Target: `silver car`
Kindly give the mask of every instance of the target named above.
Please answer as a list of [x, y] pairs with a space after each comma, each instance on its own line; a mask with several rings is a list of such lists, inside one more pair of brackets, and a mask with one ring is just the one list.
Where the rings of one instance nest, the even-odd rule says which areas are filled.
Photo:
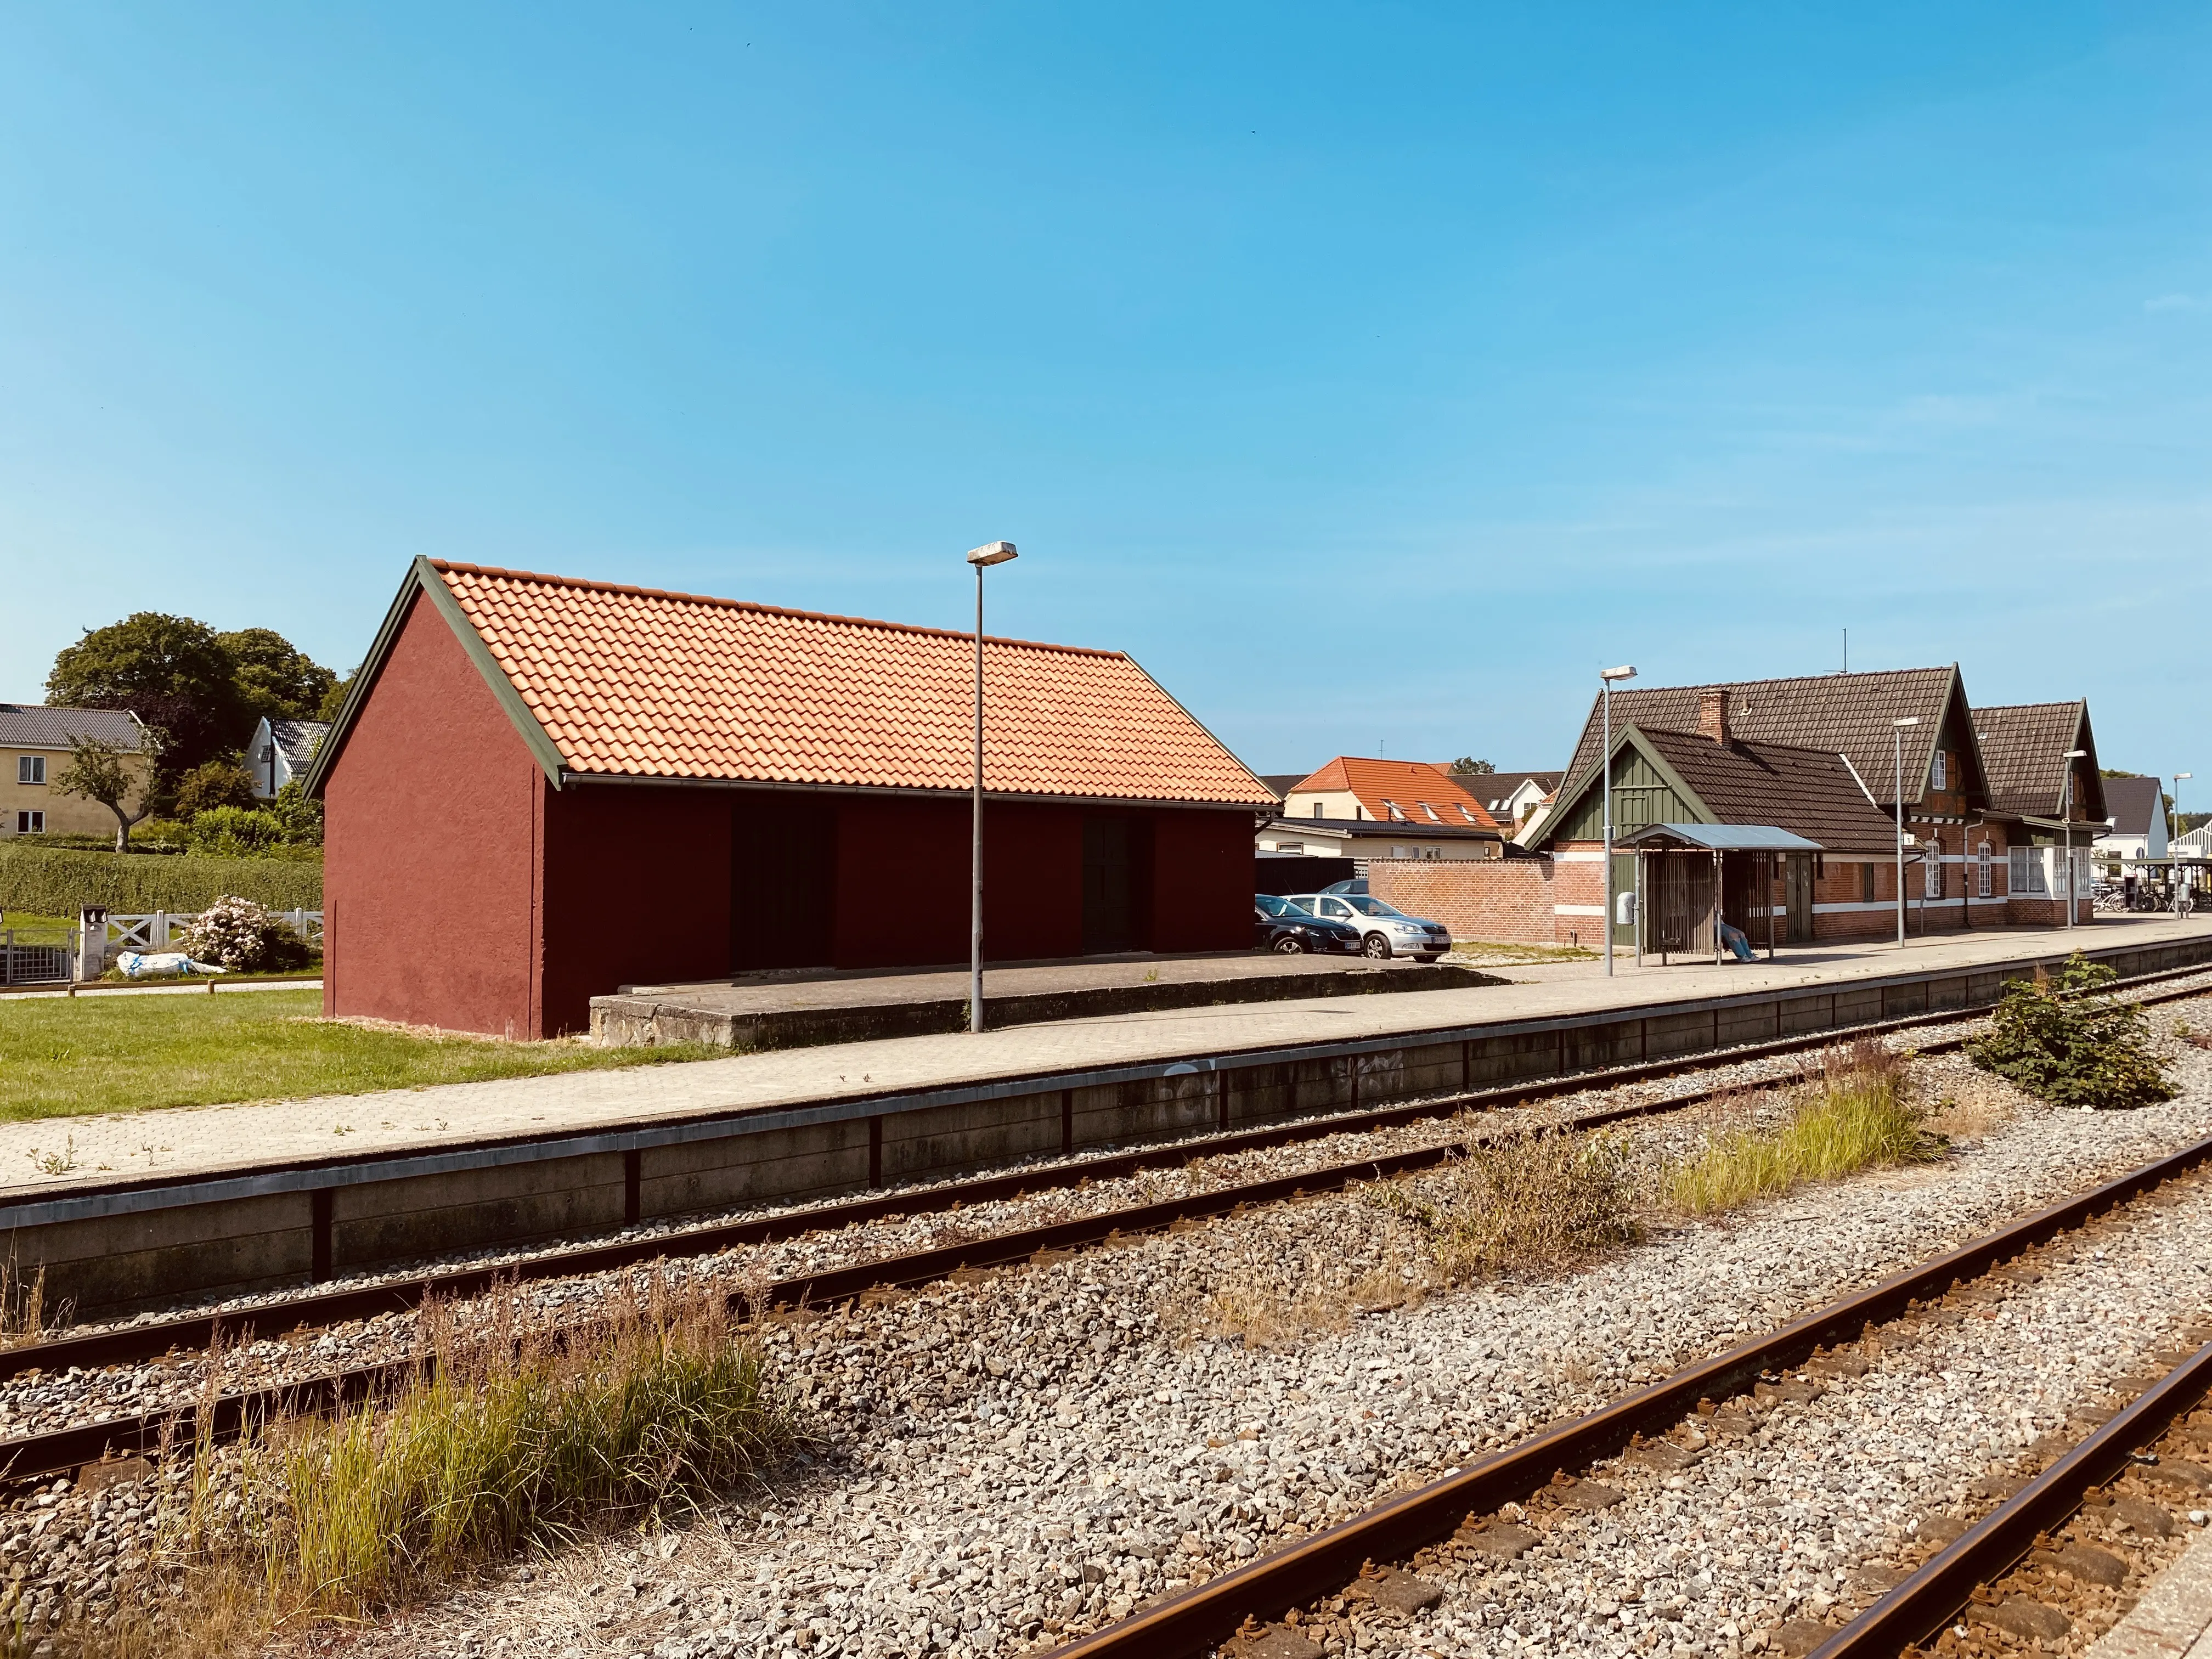
[[1362, 938], [1362, 954], [1371, 959], [1388, 959], [1396, 956], [1412, 956], [1423, 962], [1433, 962], [1452, 947], [1448, 927], [1433, 921], [1410, 917], [1379, 898], [1359, 893], [1324, 893], [1290, 896], [1290, 902], [1323, 919], [1341, 921], [1358, 929]]

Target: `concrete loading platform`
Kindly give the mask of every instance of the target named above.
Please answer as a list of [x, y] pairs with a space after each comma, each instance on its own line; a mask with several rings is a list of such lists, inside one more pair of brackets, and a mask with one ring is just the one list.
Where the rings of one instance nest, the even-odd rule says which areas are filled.
[[0, 1215], [19, 1271], [47, 1270], [46, 1296], [98, 1316], [192, 1295], [275, 1288], [470, 1249], [579, 1241], [630, 1223], [945, 1177], [1007, 1162], [1242, 1128], [1431, 1095], [1522, 1083], [1995, 1001], [2003, 983], [2081, 948], [2126, 975], [2212, 964], [2212, 926], [2131, 917], [2070, 931], [1956, 936], [1851, 954], [1599, 977], [1547, 966], [1535, 982], [1119, 1015], [965, 1035], [905, 1037], [632, 1069], [303, 1101], [72, 1120], [77, 1168], [61, 1176], [25, 1175], [32, 1146], [54, 1143], [54, 1123], [0, 1126]]
[[[964, 968], [929, 971], [767, 973], [688, 984], [623, 987], [617, 994], [592, 998], [591, 1030], [594, 1041], [616, 1045], [703, 1041], [742, 1052], [966, 1031], [969, 978]], [[1507, 982], [1497, 976], [1448, 963], [1244, 952], [993, 965], [983, 976], [988, 1023], [994, 1029], [1109, 1015], [1356, 994], [1475, 988]]]

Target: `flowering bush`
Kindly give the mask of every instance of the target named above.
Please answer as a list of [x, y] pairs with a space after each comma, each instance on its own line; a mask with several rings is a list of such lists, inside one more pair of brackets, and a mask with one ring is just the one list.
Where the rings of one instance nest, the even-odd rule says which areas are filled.
[[226, 895], [187, 926], [185, 945], [191, 957], [234, 971], [282, 971], [305, 966], [313, 953], [285, 921], [250, 900]]

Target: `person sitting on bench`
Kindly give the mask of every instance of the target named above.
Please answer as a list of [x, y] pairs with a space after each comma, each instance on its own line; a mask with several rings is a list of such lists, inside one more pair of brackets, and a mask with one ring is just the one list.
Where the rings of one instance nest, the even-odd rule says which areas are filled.
[[1722, 945], [1740, 962], [1751, 962], [1755, 960], [1755, 954], [1744, 933], [1723, 919], [1718, 925]]

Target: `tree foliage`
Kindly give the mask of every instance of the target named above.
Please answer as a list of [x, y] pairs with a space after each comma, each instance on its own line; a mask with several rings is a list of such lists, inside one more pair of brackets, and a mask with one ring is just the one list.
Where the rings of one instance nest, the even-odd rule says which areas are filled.
[[1496, 769], [1491, 762], [1470, 757], [1463, 757], [1453, 762], [1450, 769], [1455, 775], [1493, 775]]
[[251, 809], [257, 805], [253, 779], [243, 768], [229, 761], [216, 760], [195, 767], [180, 778], [176, 787], [173, 816], [189, 822], [195, 815], [222, 807]]
[[161, 793], [177, 788], [185, 775], [212, 762], [232, 758], [245, 744], [258, 718], [317, 719], [338, 683], [335, 674], [311, 660], [274, 630], [255, 627], [222, 634], [190, 617], [143, 611], [101, 629], [91, 629], [58, 653], [46, 683], [47, 699], [56, 705], [129, 709], [164, 736], [158, 783]]
[[125, 850], [131, 827], [147, 817], [151, 809], [151, 781], [132, 769], [130, 759], [137, 753], [86, 736], [72, 739], [70, 762], [51, 780], [51, 787], [60, 793], [92, 799], [107, 807], [117, 818], [116, 850]]
[[2112, 1001], [2106, 992], [2118, 975], [2109, 966], [2090, 963], [2078, 951], [2068, 958], [2056, 978], [2039, 973], [2035, 980], [2008, 984], [1986, 1035], [1968, 1042], [1966, 1050], [1973, 1062], [2056, 1106], [2112, 1109], [2145, 1105], [2172, 1098], [2174, 1091], [2164, 1078], [2164, 1063], [2148, 1049], [2143, 1012], [2138, 1005]]

